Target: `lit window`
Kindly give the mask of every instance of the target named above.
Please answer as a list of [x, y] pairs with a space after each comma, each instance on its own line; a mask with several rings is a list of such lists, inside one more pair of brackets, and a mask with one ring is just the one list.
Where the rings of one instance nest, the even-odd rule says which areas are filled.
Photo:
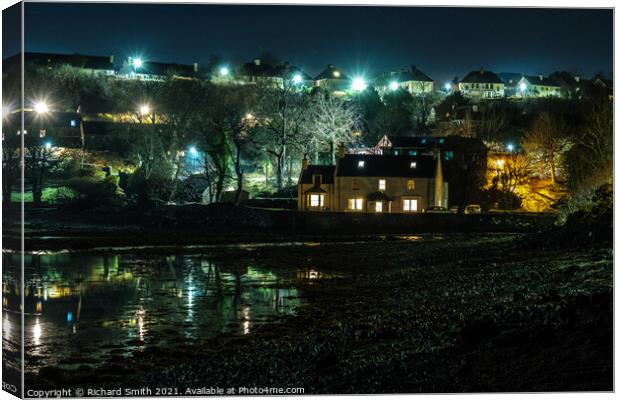
[[416, 156], [417, 154], [417, 150], [410, 150], [409, 152], [409, 156], [410, 155]]
[[338, 71], [333, 71], [333, 76], [337, 78], [340, 77], [340, 72]]
[[445, 140], [442, 138], [440, 140], [439, 138], [439, 143], [442, 144], [443, 144]]
[[417, 162], [411, 162], [410, 164], [410, 168], [412, 168], [412, 169], [417, 167]]
[[407, 181], [407, 186], [408, 190], [414, 190], [415, 187], [415, 183], [413, 179], [411, 179]]
[[383, 203], [381, 202], [376, 202], [375, 205], [375, 211], [379, 213], [381, 213], [383, 210]]
[[417, 205], [417, 199], [403, 199], [403, 211], [408, 212], [414, 212], [418, 210]]
[[70, 126], [72, 127], [76, 127], [77, 123], [76, 120], [70, 120]]
[[324, 195], [314, 194], [313, 194], [309, 196], [310, 198], [310, 207], [323, 207], [324, 205]]
[[421, 142], [423, 144], [425, 144], [427, 140], [426, 139], [422, 139]]
[[358, 166], [359, 168], [363, 168], [365, 164], [365, 161], [361, 160], [359, 161], [358, 162]]
[[46, 131], [45, 129], [41, 129], [39, 132], [40, 139], [41, 138], [47, 137], [46, 136]]
[[348, 199], [348, 209], [351, 210], [362, 210], [363, 203], [363, 199], [359, 198], [357, 199]]
[[386, 188], [386, 183], [385, 179], [380, 179], [379, 182], [379, 190], [385, 190]]

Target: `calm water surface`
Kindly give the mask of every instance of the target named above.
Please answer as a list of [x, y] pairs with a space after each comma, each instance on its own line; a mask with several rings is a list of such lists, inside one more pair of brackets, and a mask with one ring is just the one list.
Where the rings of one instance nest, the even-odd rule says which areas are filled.
[[[203, 255], [165, 255], [58, 253], [25, 256], [25, 345], [28, 370], [35, 371], [42, 366], [55, 365], [71, 368], [86, 364], [96, 364], [109, 357], [128, 354], [147, 346], [205, 339], [226, 332], [237, 334], [250, 334], [257, 325], [274, 320], [281, 316], [294, 314], [301, 303], [298, 291], [291, 286], [294, 279], [321, 279], [323, 274], [312, 270], [296, 270], [275, 273], [267, 268], [248, 264], [221, 266]], [[3, 348], [8, 349], [18, 347], [20, 322], [19, 255], [3, 253]]]

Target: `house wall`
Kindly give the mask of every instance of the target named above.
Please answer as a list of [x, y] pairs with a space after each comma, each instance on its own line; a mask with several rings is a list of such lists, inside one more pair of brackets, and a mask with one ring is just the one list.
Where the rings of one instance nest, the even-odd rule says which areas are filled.
[[461, 81], [458, 85], [459, 90], [466, 96], [478, 98], [501, 98], [505, 96], [505, 85], [502, 83], [496, 83], [492, 84], [486, 83], [462, 83]]
[[[373, 203], [367, 201], [365, 198], [368, 194], [379, 191], [379, 179], [386, 179], [386, 186], [384, 193], [389, 197], [393, 199], [389, 212], [394, 213], [399, 213], [403, 212], [403, 199], [416, 199], [417, 203], [418, 213], [429, 206], [434, 204], [435, 189], [434, 184], [435, 179], [423, 178], [401, 178], [379, 177], [336, 177], [336, 184], [335, 203], [333, 207], [334, 211], [360, 212], [348, 209], [348, 200], [358, 198], [364, 199], [362, 212], [374, 212]], [[408, 190], [408, 180], [414, 179], [414, 190]], [[388, 212], [387, 205], [384, 205], [384, 212]], [[354, 180], [357, 180], [357, 185], [354, 187]], [[447, 189], [444, 194], [447, 195]], [[353, 189], [357, 187], [360, 189]]]

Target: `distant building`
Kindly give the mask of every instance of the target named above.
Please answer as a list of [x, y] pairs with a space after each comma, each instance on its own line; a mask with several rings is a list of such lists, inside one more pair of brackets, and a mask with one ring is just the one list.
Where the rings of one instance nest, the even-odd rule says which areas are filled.
[[375, 81], [375, 88], [381, 96], [389, 92], [400, 88], [407, 91], [414, 96], [433, 92], [434, 86], [434, 81], [430, 77], [420, 70], [413, 64], [410, 69], [405, 69], [398, 71], [393, 71], [379, 75]]
[[505, 87], [505, 97], [513, 97], [517, 95], [518, 91], [519, 82], [523, 76], [523, 73], [506, 72], [502, 72], [497, 74], [504, 83]]
[[464, 96], [477, 99], [492, 99], [503, 98], [505, 95], [505, 84], [495, 73], [482, 69], [478, 71], [472, 71], [465, 76], [458, 84], [458, 89]]
[[517, 93], [518, 97], [558, 97], [561, 95], [560, 84], [551, 78], [545, 77], [541, 74], [537, 76], [523, 76], [519, 81]]
[[448, 184], [445, 180], [440, 156], [377, 155], [345, 154], [344, 146], [340, 146], [338, 159], [336, 165], [308, 165], [306, 159], [303, 160], [298, 186], [298, 210], [303, 211], [367, 212], [372, 213], [411, 213], [422, 212], [430, 206], [447, 206], [448, 196]]
[[199, 72], [198, 63], [188, 65], [173, 63], [166, 63], [150, 61], [144, 61], [136, 58], [126, 57], [117, 73], [118, 78], [145, 80], [150, 81], [161, 81], [170, 76], [175, 78], [186, 79], [200, 78], [203, 75]]
[[[95, 74], [111, 76], [115, 74], [114, 65], [114, 56], [96, 56], [76, 54], [37, 53], [31, 52], [24, 52], [24, 58], [25, 64], [30, 64], [39, 67], [43, 67], [49, 70], [52, 70], [64, 65], [68, 65], [80, 69], [85, 72]], [[21, 53], [4, 60], [8, 63], [15, 63], [19, 64], [21, 59]]]
[[251, 62], [244, 64], [235, 79], [241, 83], [248, 84], [261, 84], [263, 85], [283, 88], [286, 80], [290, 84], [311, 87], [314, 83], [311, 77], [300, 68], [296, 66], [291, 65], [287, 62], [280, 65], [273, 65], [263, 62], [259, 57]]
[[337, 94], [344, 94], [349, 88], [351, 82], [348, 76], [339, 69], [330, 63], [325, 70], [315, 77], [315, 86], [323, 88], [330, 92], [333, 92]]

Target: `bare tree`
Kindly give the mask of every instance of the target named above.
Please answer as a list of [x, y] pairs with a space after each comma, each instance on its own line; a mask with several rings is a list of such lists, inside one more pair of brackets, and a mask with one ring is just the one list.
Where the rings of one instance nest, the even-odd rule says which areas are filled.
[[521, 153], [517, 153], [509, 156], [504, 160], [503, 169], [499, 176], [500, 189], [506, 192], [513, 192], [520, 185], [527, 183], [532, 174], [532, 167], [530, 159]]
[[318, 157], [319, 151], [330, 150], [332, 163], [336, 163], [336, 152], [338, 143], [351, 143], [354, 139], [353, 133], [360, 127], [361, 121], [361, 114], [356, 106], [341, 99], [327, 94], [319, 93], [314, 97], [310, 107], [309, 113], [310, 117], [306, 128], [308, 131], [305, 136], [306, 150], [314, 150], [314, 161], [318, 163]]
[[562, 154], [569, 148], [569, 142], [566, 135], [567, 125], [563, 120], [553, 116], [547, 112], [543, 112], [534, 122], [531, 128], [524, 139], [523, 147], [534, 159], [538, 158], [542, 163], [548, 167], [552, 184], [555, 184], [556, 178], [556, 167]]
[[308, 121], [307, 105], [309, 100], [307, 93], [299, 89], [289, 80], [284, 80], [282, 87], [264, 87], [259, 89], [265, 94], [261, 96], [261, 104], [257, 113], [259, 118], [263, 121], [262, 140], [264, 151], [274, 159], [277, 190], [283, 189], [284, 169], [288, 162], [292, 151], [306, 131], [304, 124]]

